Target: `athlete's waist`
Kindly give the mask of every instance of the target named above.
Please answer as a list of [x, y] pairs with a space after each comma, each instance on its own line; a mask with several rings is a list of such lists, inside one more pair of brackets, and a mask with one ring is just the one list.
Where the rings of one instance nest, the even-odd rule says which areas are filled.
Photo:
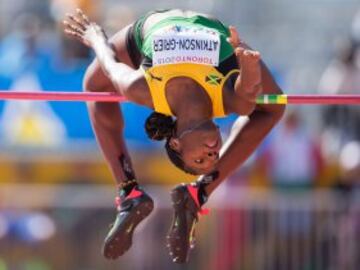
[[211, 58], [200, 56], [173, 56], [165, 57], [162, 59], [158, 59], [159, 62], [161, 62], [160, 65], [154, 65], [152, 58], [148, 57], [144, 57], [142, 61], [141, 66], [143, 70], [153, 69], [162, 70], [174, 70], [179, 71], [183, 73], [196, 71], [198, 73], [204, 71], [209, 72], [214, 71], [219, 72], [222, 76], [226, 77], [227, 75], [235, 70], [239, 70], [236, 58], [234, 54], [230, 55], [230, 56], [219, 63], [218, 66], [214, 66]]

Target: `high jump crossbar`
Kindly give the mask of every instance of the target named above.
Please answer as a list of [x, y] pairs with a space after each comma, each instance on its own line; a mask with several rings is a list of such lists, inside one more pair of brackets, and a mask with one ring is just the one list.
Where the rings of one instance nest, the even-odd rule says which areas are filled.
[[[115, 93], [105, 92], [66, 92], [44, 91], [34, 91], [30, 92], [26, 91], [0, 91], [0, 100], [29, 100], [36, 101], [76, 101], [85, 102], [89, 101], [112, 102], [123, 102], [127, 101], [125, 97]], [[360, 105], [360, 95], [314, 95], [310, 94], [306, 95], [274, 95], [262, 95], [258, 97], [256, 103], [259, 104], [320, 104], [326, 105], [335, 104], [347, 104]]]

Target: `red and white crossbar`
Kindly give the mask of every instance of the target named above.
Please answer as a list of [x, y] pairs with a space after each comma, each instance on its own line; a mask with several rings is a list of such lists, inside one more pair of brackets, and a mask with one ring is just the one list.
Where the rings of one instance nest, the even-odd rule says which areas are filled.
[[[0, 100], [20, 100], [65, 101], [77, 101], [84, 102], [89, 101], [112, 102], [122, 102], [127, 101], [125, 97], [115, 93], [103, 92], [66, 92], [34, 91], [30, 92], [24, 91], [0, 91]], [[325, 104], [356, 104], [360, 105], [360, 95], [263, 95], [258, 97], [257, 102], [259, 104]]]

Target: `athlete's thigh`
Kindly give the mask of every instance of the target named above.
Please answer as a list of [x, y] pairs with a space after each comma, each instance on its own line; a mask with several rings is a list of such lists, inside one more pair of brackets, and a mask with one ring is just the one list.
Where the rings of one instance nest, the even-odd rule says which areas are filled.
[[[110, 79], [106, 76], [101, 67], [96, 57], [88, 67], [84, 77], [83, 85], [84, 91], [99, 92], [115, 92], [117, 91], [113, 85]], [[129, 55], [127, 46], [128, 46], [127, 37], [129, 29], [132, 25], [128, 25], [109, 39], [115, 51], [117, 60], [130, 66], [135, 68]]]

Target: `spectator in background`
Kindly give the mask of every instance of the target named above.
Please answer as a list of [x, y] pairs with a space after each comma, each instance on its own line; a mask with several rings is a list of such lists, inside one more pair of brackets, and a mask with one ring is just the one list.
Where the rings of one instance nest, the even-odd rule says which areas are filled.
[[[337, 52], [330, 64], [324, 72], [319, 84], [320, 91], [325, 94], [360, 94], [360, 10], [355, 16], [351, 28], [351, 34], [349, 38], [341, 41], [337, 47]], [[323, 115], [324, 123], [325, 127], [325, 131], [330, 130], [335, 134], [336, 143], [341, 147], [345, 144], [353, 140], [360, 141], [360, 110], [359, 106], [347, 106], [329, 106], [324, 108]]]
[[265, 145], [259, 156], [259, 162], [263, 167], [269, 180], [271, 186], [278, 192], [284, 192], [281, 206], [284, 210], [277, 212], [269, 212], [273, 230], [264, 232], [272, 237], [263, 237], [259, 238], [260, 243], [253, 246], [259, 246], [267, 248], [269, 253], [273, 254], [274, 259], [269, 269], [309, 269], [311, 263], [310, 259], [305, 253], [310, 251], [305, 251], [306, 247], [310, 247], [311, 236], [314, 230], [314, 217], [309, 210], [311, 205], [302, 203], [304, 192], [310, 191], [315, 185], [317, 178], [322, 170], [322, 156], [320, 152], [320, 148], [314, 135], [308, 132], [304, 123], [298, 111], [290, 110], [281, 124], [274, 132]]
[[314, 186], [315, 181], [321, 170], [322, 166], [322, 159], [319, 146], [314, 136], [307, 131], [299, 113], [293, 110], [288, 112], [286, 117], [282, 124], [275, 131], [273, 135], [265, 146], [260, 157], [260, 163], [265, 165], [265, 170], [273, 187], [290, 188], [309, 188]]
[[102, 11], [101, 6], [101, 5], [103, 1], [97, 0], [51, 0], [51, 12], [55, 20], [59, 22], [62, 22], [65, 13], [70, 12], [77, 8], [81, 8], [87, 14], [96, 21], [100, 19], [100, 11]]
[[[24, 12], [15, 17], [13, 24], [13, 29], [0, 44], [0, 75], [10, 78], [10, 84], [8, 88], [21, 91], [40, 91], [42, 87], [40, 80], [40, 76], [43, 70], [49, 70], [49, 64], [53, 56], [51, 51], [47, 48], [52, 46], [42, 44], [42, 39], [45, 35], [43, 22], [44, 21], [31, 12]], [[59, 145], [64, 142], [66, 133], [65, 128], [61, 120], [52, 110], [50, 105], [45, 102], [37, 103], [28, 101], [24, 102], [7, 101], [4, 104], [0, 120], [0, 133], [3, 143], [7, 143], [11, 145], [54, 146]]]
[[4, 38], [0, 44], [0, 74], [10, 78], [14, 78], [31, 69], [39, 65], [39, 61], [45, 57], [39, 48], [38, 43], [41, 22], [36, 16], [30, 13], [23, 13], [16, 17], [13, 24], [12, 31]]
[[[319, 89], [322, 94], [360, 94], [360, 41], [352, 37], [347, 40], [343, 40], [338, 46], [338, 53], [322, 75], [319, 85]], [[335, 106], [326, 106], [323, 110], [323, 118], [325, 131], [331, 129], [336, 137], [340, 146], [353, 139], [360, 140], [360, 110], [359, 106], [339, 105]]]
[[[359, 214], [355, 207], [359, 191], [360, 159], [360, 106], [326, 106], [323, 111], [324, 129], [324, 149], [328, 159], [337, 170], [333, 177], [335, 182], [333, 187], [337, 192], [340, 204], [338, 205], [339, 215], [336, 223], [330, 226], [328, 237], [333, 239], [326, 239], [329, 246], [335, 244], [337, 251], [336, 256], [333, 257], [330, 269], [354, 269], [350, 266], [359, 264], [359, 258], [356, 253], [359, 247], [349, 245], [353, 237], [359, 234]], [[337, 49], [337, 53], [332, 61], [325, 71], [320, 81], [319, 86], [320, 91], [325, 94], [360, 94], [360, 9], [354, 18], [351, 28], [351, 36], [347, 39], [342, 41]]]
[[68, 65], [68, 63], [73, 63], [76, 67], [78, 61], [85, 60], [89, 60], [91, 55], [89, 48], [88, 48], [80, 43], [73, 40], [66, 38], [63, 34], [62, 29], [61, 31], [64, 14], [71, 12], [76, 8], [80, 8], [88, 14], [97, 21], [101, 21], [101, 15], [102, 10], [101, 5], [102, 1], [96, 0], [51, 0], [50, 9], [51, 15], [57, 24], [58, 28], [58, 33], [61, 33], [62, 53], [61, 58], [58, 60], [63, 62], [58, 65]]
[[4, 260], [1, 258], [0, 259], [0, 270], [7, 270], [8, 269], [6, 264]]
[[[341, 190], [348, 189], [350, 190], [354, 183], [358, 182], [358, 174], [353, 174], [354, 168], [358, 168], [360, 159], [358, 156], [360, 141], [360, 106], [343, 106], [337, 105], [333, 106], [324, 107], [323, 113], [324, 125], [324, 149], [328, 159], [335, 161], [338, 168], [339, 173], [335, 176], [337, 181], [337, 189]], [[320, 91], [325, 94], [360, 94], [360, 8], [353, 20], [351, 27], [351, 34], [349, 38], [342, 41], [337, 48], [337, 52], [330, 64], [324, 72], [319, 84]], [[349, 181], [348, 175], [352, 174], [351, 181]]]
[[[22, 5], [18, 5], [17, 1], [7, 16], [13, 19], [6, 24], [7, 31], [0, 41], [0, 89], [8, 89], [26, 91], [42, 90], [47, 91], [79, 91], [82, 87], [82, 78], [91, 59], [89, 49], [77, 42], [64, 38], [61, 31], [56, 31], [56, 26], [54, 18], [50, 11], [50, 1], [36, 0], [27, 0]], [[38, 102], [26, 102], [0, 101], [0, 128], [1, 146], [7, 143], [23, 145], [39, 145], [56, 147], [65, 142], [68, 137], [93, 138], [92, 131], [87, 119], [87, 113], [82, 104], [71, 104]], [[15, 123], [8, 120], [10, 114], [12, 119], [16, 117]], [[75, 112], [78, 121], [73, 121]], [[83, 1], [85, 5], [90, 3]], [[83, 125], [78, 125], [79, 121]]]

